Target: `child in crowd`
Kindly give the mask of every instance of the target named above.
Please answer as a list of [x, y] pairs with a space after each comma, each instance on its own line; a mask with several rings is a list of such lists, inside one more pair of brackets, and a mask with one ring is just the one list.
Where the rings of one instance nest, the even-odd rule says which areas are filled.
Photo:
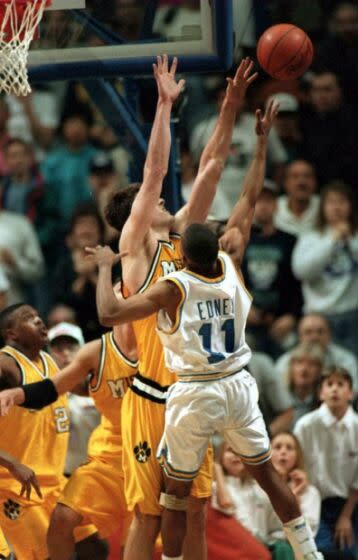
[[292, 398], [292, 403], [294, 410], [294, 424], [305, 414], [316, 408], [319, 404], [317, 392], [321, 373], [324, 361], [324, 352], [320, 344], [314, 343], [302, 343], [292, 352], [287, 375], [288, 388]]
[[319, 490], [323, 498], [320, 525], [316, 540], [319, 549], [323, 551], [326, 558], [336, 559], [340, 558], [351, 559], [356, 558], [358, 546], [358, 417], [350, 405], [353, 396], [351, 376], [345, 369], [333, 366], [323, 372], [320, 390], [320, 398], [322, 402], [320, 408], [306, 415], [299, 420], [295, 428], [295, 433], [300, 442], [307, 460], [308, 475]]
[[[215, 480], [212, 503], [213, 508], [232, 516], [247, 529], [251, 532], [254, 537], [269, 547], [272, 552], [274, 560], [294, 560], [294, 555], [292, 549], [285, 539], [282, 524], [273, 509], [268, 497], [246, 470], [240, 458], [224, 443], [219, 462], [215, 464]], [[282, 431], [272, 439], [272, 460], [275, 467], [283, 478], [287, 481], [300, 504], [302, 514], [308, 519], [314, 534], [317, 530], [320, 514], [320, 498], [318, 490], [309, 484], [304, 469], [303, 454], [297, 439], [291, 434]], [[244, 542], [243, 547], [247, 546]]]

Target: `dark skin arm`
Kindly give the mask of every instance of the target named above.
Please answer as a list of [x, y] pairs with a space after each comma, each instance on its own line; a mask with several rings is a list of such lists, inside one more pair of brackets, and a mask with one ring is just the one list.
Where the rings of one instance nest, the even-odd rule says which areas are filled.
[[15, 458], [3, 451], [0, 451], [0, 465], [8, 470], [11, 475], [17, 480], [21, 483], [20, 497], [21, 496], [25, 495], [26, 499], [30, 499], [31, 495], [31, 491], [34, 489], [37, 495], [42, 498], [40, 487], [36, 476], [33, 470], [25, 465], [17, 461]]
[[0, 357], [0, 390], [21, 386], [22, 382], [22, 378], [21, 373], [15, 361], [12, 357], [2, 354]]
[[[57, 373], [52, 379], [58, 394], [60, 395], [71, 391], [80, 384], [86, 381], [88, 375], [91, 374], [97, 375], [99, 365], [101, 342], [99, 339], [86, 344], [80, 349], [72, 363]], [[5, 416], [13, 406], [23, 404], [25, 397], [22, 387], [18, 384], [9, 389], [0, 392], [0, 415]]]

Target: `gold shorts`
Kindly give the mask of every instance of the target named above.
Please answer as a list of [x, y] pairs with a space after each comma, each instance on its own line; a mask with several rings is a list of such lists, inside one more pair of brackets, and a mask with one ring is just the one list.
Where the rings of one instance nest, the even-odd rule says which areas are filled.
[[58, 501], [67, 506], [82, 516], [84, 522], [93, 523], [97, 528], [102, 538], [108, 538], [121, 527], [123, 544], [133, 516], [127, 509], [124, 493], [124, 479], [118, 456], [113, 462], [95, 457], [90, 459], [88, 463], [76, 469], [68, 481]]
[[6, 558], [10, 554], [10, 550], [8, 546], [7, 542], [3, 533], [1, 529], [0, 530], [0, 557], [2, 557]]
[[[137, 505], [141, 513], [151, 515], [161, 515], [162, 509], [159, 503], [160, 493], [163, 489], [163, 476], [161, 467], [156, 457], [156, 453], [164, 430], [165, 405], [151, 401], [133, 392], [129, 389], [123, 398], [122, 409], [123, 466], [125, 482], [125, 495], [128, 509], [132, 511]], [[197, 477], [193, 482], [191, 495], [198, 498], [208, 498], [211, 494], [213, 458], [211, 447], [206, 454], [204, 461]]]
[[[13, 492], [0, 488], [0, 525], [8, 542], [10, 543], [18, 560], [47, 560], [49, 557], [47, 546], [47, 533], [52, 512], [56, 505], [63, 486], [50, 489], [41, 488], [43, 495], [43, 500], [37, 499], [33, 499], [27, 500]], [[75, 535], [76, 541], [80, 541], [97, 532], [97, 528], [93, 526], [81, 526], [75, 530]]]

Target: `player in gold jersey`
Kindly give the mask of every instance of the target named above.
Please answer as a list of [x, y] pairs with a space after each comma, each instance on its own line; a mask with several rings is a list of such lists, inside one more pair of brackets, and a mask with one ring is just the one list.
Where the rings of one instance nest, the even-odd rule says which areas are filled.
[[[170, 148], [170, 115], [172, 106], [182, 88], [182, 82], [175, 82], [176, 58], [169, 70], [167, 57], [158, 57], [154, 70], [159, 97], [144, 170], [143, 182], [140, 187], [133, 185], [114, 195], [107, 208], [106, 217], [109, 224], [121, 233], [120, 250], [127, 253], [122, 262], [125, 295], [143, 292], [159, 278], [181, 266], [181, 256], [179, 248], [179, 236], [171, 232], [182, 232], [191, 222], [202, 222], [206, 220], [225, 161], [228, 155], [237, 112], [242, 106], [246, 89], [256, 76], [251, 74], [252, 64], [247, 58], [242, 62], [233, 80], [229, 79], [227, 91], [221, 109], [217, 124], [201, 156], [198, 173], [194, 183], [188, 203], [174, 216], [167, 212], [160, 197], [163, 179], [166, 175]], [[164, 428], [164, 407], [168, 388], [175, 380], [164, 366], [163, 349], [155, 330], [155, 316], [133, 323], [139, 355], [139, 372], [123, 401], [123, 425], [125, 488], [128, 507], [136, 511], [136, 518], [128, 539], [125, 554], [126, 560], [151, 560], [153, 547], [160, 526], [160, 517], [162, 509], [159, 503], [159, 496], [163, 486], [162, 474], [155, 456]], [[200, 499], [191, 502], [188, 514], [188, 523], [186, 559], [202, 560], [206, 557], [205, 542], [204, 501], [211, 494], [211, 466], [208, 458], [193, 485], [193, 496]]]
[[[133, 515], [127, 510], [124, 494], [124, 484], [122, 464], [121, 407], [122, 399], [137, 370], [136, 351], [134, 335], [130, 324], [115, 328], [115, 333], [108, 333], [99, 340], [92, 341], [81, 348], [72, 362], [52, 378], [55, 394], [50, 394], [48, 403], [58, 395], [64, 394], [83, 382], [90, 375], [89, 391], [101, 415], [101, 423], [94, 431], [90, 439], [88, 449], [88, 462], [73, 473], [58, 499], [58, 503], [52, 515], [48, 538], [48, 542], [51, 560], [70, 560], [73, 556], [75, 544], [73, 535], [75, 528], [84, 523], [93, 523], [97, 528], [102, 538], [109, 537], [120, 527], [123, 543]], [[3, 397], [13, 393], [14, 403], [22, 404], [24, 397], [24, 390], [19, 389], [1, 393], [2, 413], [6, 412]], [[38, 383], [36, 387], [37, 393], [41, 395], [46, 389], [44, 384]], [[25, 406], [32, 406], [31, 397]]]
[[[21, 485], [20, 496], [25, 495], [27, 499], [30, 499], [32, 490], [33, 488], [41, 499], [42, 496], [36, 475], [32, 469], [18, 462], [15, 458], [0, 450], [0, 466], [8, 471]], [[0, 559], [5, 559], [9, 557], [10, 551], [8, 544], [1, 529], [0, 530]]]
[[[46, 541], [46, 536], [51, 513], [66, 481], [62, 474], [66, 455], [69, 427], [66, 405], [66, 398], [64, 395], [44, 411], [28, 410], [15, 406], [7, 416], [0, 419], [0, 448], [11, 455], [18, 461], [27, 465], [36, 472], [38, 482], [41, 488], [42, 496], [34, 495], [28, 500], [23, 496], [18, 496], [18, 484], [6, 469], [0, 469], [0, 525], [7, 539], [11, 544], [18, 559], [45, 560], [49, 557]], [[51, 357], [42, 350], [47, 341], [47, 331], [36, 310], [25, 304], [16, 304], [5, 309], [0, 316], [0, 328], [7, 345], [0, 350], [0, 388], [17, 387], [24, 384], [44, 380], [46, 384], [59, 371]], [[97, 541], [89, 537], [97, 532], [95, 526], [83, 526], [78, 529], [76, 534], [78, 558], [86, 559], [93, 551], [100, 550], [96, 546]]]

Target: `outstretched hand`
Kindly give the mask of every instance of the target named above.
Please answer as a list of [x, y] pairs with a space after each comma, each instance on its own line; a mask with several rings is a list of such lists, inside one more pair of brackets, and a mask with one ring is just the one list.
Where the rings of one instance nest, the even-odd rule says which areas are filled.
[[276, 101], [271, 101], [266, 107], [264, 114], [263, 115], [261, 109], [257, 109], [255, 114], [256, 118], [255, 132], [259, 136], [263, 136], [268, 137], [272, 126], [276, 117], [278, 113], [279, 107], [279, 103], [275, 102]]
[[25, 465], [18, 463], [14, 463], [9, 469], [9, 471], [15, 479], [21, 483], [21, 487], [20, 496], [25, 496], [28, 501], [31, 497], [31, 493], [34, 489], [39, 498], [43, 498], [38, 480], [34, 471]]
[[157, 83], [159, 98], [162, 101], [167, 101], [174, 102], [182, 91], [186, 81], [182, 78], [177, 84], [175, 77], [178, 61], [178, 60], [175, 56], [169, 70], [168, 65], [168, 56], [163, 54], [163, 57], [157, 55], [157, 64], [153, 64], [153, 72]]
[[0, 417], [6, 416], [9, 412], [14, 406], [22, 404], [24, 401], [24, 394], [20, 386], [15, 388], [7, 389], [0, 392]]
[[95, 247], [86, 247], [85, 250], [87, 254], [86, 258], [91, 260], [98, 266], [102, 266], [106, 265], [113, 266], [121, 260], [124, 256], [128, 255], [128, 250], [118, 254], [114, 253], [109, 246], [102, 246], [98, 245]]
[[258, 74], [257, 72], [252, 74], [253, 65], [254, 65], [253, 61], [248, 57], [242, 60], [239, 66], [236, 71], [234, 78], [227, 78], [228, 85], [227, 87], [225, 100], [229, 103], [236, 104], [234, 105], [239, 109], [245, 97], [246, 91], [250, 84], [257, 78]]

